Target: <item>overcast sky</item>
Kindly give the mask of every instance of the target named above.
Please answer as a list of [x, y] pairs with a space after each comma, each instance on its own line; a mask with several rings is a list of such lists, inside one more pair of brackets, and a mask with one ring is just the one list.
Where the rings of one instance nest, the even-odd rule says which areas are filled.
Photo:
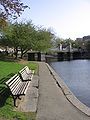
[[74, 39], [78, 37], [82, 37], [86, 35], [90, 35], [90, 0], [20, 0], [22, 1], [29, 6], [30, 6], [30, 9], [26, 9], [23, 13], [19, 19], [18, 17], [18, 21], [25, 21], [32, 20], [32, 22], [36, 25], [40, 25], [46, 28], [51, 28], [55, 31], [56, 35], [60, 37], [61, 38], [69, 38]]

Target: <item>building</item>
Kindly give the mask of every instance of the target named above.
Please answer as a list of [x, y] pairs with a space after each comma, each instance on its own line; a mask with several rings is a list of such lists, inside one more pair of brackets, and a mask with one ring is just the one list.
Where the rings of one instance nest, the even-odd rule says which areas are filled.
[[83, 39], [83, 41], [90, 41], [90, 35], [86, 36], [84, 36]]

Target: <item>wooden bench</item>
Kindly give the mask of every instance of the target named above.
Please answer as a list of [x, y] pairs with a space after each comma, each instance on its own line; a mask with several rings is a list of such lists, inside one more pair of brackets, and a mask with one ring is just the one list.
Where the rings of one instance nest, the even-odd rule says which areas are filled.
[[25, 95], [29, 85], [30, 85], [30, 81], [22, 82], [22, 81], [19, 75], [15, 74], [14, 76], [9, 79], [6, 83], [6, 84], [10, 90], [13, 98], [14, 100], [14, 106], [16, 106], [16, 100], [17, 98], [21, 99], [20, 96]]
[[19, 71], [20, 79], [21, 77], [22, 81], [31, 81], [33, 77], [34, 71], [35, 70], [31, 70], [27, 67], [29, 66], [25, 66], [22, 70]]

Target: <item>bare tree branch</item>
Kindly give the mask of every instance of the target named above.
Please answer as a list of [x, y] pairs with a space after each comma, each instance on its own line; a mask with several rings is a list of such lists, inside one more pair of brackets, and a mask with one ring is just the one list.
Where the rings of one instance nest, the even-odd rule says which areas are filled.
[[25, 11], [23, 10], [28, 7], [29, 8], [28, 6], [23, 4], [20, 0], [0, 0], [0, 18], [4, 19], [8, 19], [10, 17], [14, 19], [15, 19], [19, 16], [21, 16], [19, 15], [23, 12], [21, 11]]

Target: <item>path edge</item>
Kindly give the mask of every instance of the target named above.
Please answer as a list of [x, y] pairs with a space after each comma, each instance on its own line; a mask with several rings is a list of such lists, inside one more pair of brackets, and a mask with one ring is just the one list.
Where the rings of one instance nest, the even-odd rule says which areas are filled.
[[90, 108], [88, 107], [76, 98], [76, 97], [71, 91], [68, 87], [64, 82], [55, 71], [47, 62], [46, 65], [48, 68], [50, 72], [50, 73], [53, 77], [57, 84], [62, 90], [63, 93], [69, 102], [82, 112], [88, 116], [90, 117]]

